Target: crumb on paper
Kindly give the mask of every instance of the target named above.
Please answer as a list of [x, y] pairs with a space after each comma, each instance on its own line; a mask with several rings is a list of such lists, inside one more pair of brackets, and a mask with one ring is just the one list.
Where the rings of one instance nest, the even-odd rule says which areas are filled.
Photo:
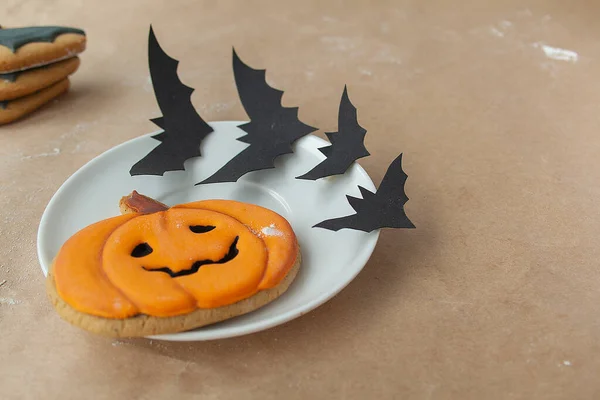
[[490, 31], [494, 36], [500, 37], [504, 37], [505, 35], [505, 33], [501, 31], [494, 27], [492, 27], [491, 26]]
[[0, 297], [0, 305], [15, 305], [21, 303], [20, 301], [12, 298], [8, 298]]
[[535, 48], [541, 48], [547, 58], [554, 60], [563, 61], [574, 63], [578, 61], [579, 57], [578, 53], [572, 50], [550, 46], [539, 42], [537, 42], [532, 45]]
[[28, 160], [43, 157], [50, 157], [59, 155], [61, 152], [60, 148], [52, 148], [54, 149], [50, 152], [46, 152], [37, 154], [29, 155], [25, 155], [21, 157], [21, 160]]

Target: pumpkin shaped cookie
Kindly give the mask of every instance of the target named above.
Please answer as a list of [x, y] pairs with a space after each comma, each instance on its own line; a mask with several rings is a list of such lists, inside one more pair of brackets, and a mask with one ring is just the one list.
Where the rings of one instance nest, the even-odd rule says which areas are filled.
[[295, 235], [289, 223], [277, 213], [259, 206], [228, 200], [205, 200], [170, 207], [134, 192], [120, 201], [122, 215], [97, 222], [76, 233], [64, 244], [55, 258], [47, 278], [47, 288], [54, 307], [62, 318], [81, 328], [97, 333], [117, 337], [144, 336], [185, 331], [234, 317], [260, 308], [285, 292], [295, 277], [300, 264], [300, 251]]

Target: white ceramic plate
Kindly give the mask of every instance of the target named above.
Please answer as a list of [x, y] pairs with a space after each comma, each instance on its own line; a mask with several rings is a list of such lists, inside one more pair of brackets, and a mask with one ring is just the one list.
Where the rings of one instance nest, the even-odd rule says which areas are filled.
[[329, 143], [311, 134], [296, 142], [295, 153], [278, 157], [275, 169], [251, 172], [234, 183], [223, 183], [194, 186], [217, 170], [247, 145], [234, 139], [245, 133], [237, 127], [241, 122], [217, 122], [209, 124], [215, 129], [203, 142], [201, 148], [202, 156], [188, 161], [185, 165], [186, 171], [168, 172], [163, 176], [129, 176], [129, 169], [159, 143], [147, 135], [129, 141], [113, 148], [89, 162], [69, 178], [59, 189], [49, 203], [41, 219], [38, 234], [38, 255], [44, 275], [63, 243], [73, 234], [90, 224], [119, 214], [118, 203], [121, 197], [135, 190], [170, 205], [212, 198], [231, 199], [257, 204], [278, 212], [290, 222], [298, 238], [302, 253], [302, 263], [298, 276], [285, 294], [267, 306], [248, 314], [224, 322], [183, 333], [154, 336], [154, 339], [177, 341], [196, 341], [232, 337], [268, 329], [300, 316], [319, 306], [342, 290], [360, 271], [371, 256], [379, 236], [379, 231], [368, 233], [346, 229], [336, 232], [311, 227], [322, 220], [355, 213], [346, 200], [346, 194], [360, 197], [357, 184], [374, 191], [374, 185], [366, 172], [356, 163], [342, 176], [330, 177], [315, 181], [299, 180], [294, 178], [311, 169], [325, 158], [318, 149]]

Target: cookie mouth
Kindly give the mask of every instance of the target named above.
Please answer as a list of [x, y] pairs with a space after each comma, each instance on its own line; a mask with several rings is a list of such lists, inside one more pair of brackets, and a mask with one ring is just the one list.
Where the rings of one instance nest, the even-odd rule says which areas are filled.
[[169, 267], [151, 268], [143, 266], [142, 268], [147, 271], [152, 272], [161, 272], [166, 273], [173, 278], [190, 275], [198, 272], [201, 267], [205, 265], [219, 264], [223, 264], [228, 262], [234, 259], [238, 255], [239, 251], [237, 247], [239, 236], [236, 236], [230, 246], [227, 254], [222, 258], [216, 261], [212, 260], [202, 260], [194, 262], [190, 268], [174, 272]]

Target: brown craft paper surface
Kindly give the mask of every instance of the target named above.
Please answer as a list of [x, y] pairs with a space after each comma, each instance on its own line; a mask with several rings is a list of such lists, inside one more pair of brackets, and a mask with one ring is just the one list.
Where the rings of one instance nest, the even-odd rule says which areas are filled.
[[[63, 25], [85, 28], [89, 40], [70, 92], [24, 120], [0, 128], [0, 398], [7, 399], [405, 399], [600, 399], [600, 90], [600, 3], [589, 1], [325, 1], [267, 2], [134, 0], [94, 2], [4, 0], [0, 20], [4, 26]], [[385, 230], [368, 265], [348, 287], [320, 308], [281, 326], [248, 336], [210, 342], [174, 343], [145, 340], [114, 340], [91, 335], [60, 320], [47, 299], [36, 251], [36, 234], [42, 211], [61, 184], [89, 160], [123, 141], [157, 130], [149, 119], [160, 116], [149, 79], [146, 49], [150, 22], [168, 53], [179, 61], [180, 80], [195, 89], [192, 102], [206, 121], [246, 119], [231, 74], [231, 46], [254, 68], [267, 68], [267, 82], [285, 91], [283, 105], [300, 107], [300, 120], [321, 129], [317, 135], [336, 130], [340, 95], [347, 83], [361, 125], [368, 130], [365, 142], [371, 156], [358, 161], [378, 184], [390, 162], [403, 151], [403, 167], [408, 175], [406, 211], [417, 230]]]

